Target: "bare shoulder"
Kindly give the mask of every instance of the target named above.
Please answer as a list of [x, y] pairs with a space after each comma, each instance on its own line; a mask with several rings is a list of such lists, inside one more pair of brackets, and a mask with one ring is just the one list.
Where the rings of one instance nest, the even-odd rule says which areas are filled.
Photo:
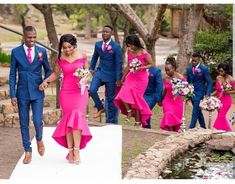
[[216, 80], [221, 82], [223, 80], [222, 76], [218, 75], [216, 78]]
[[234, 82], [235, 82], [235, 79], [230, 75], [228, 75], [228, 77], [229, 81]]

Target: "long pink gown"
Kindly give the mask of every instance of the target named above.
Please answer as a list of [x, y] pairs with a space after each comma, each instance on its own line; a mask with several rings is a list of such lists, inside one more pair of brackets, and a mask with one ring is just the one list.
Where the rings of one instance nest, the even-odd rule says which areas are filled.
[[[230, 94], [226, 94], [223, 92], [221, 83], [217, 81], [216, 83], [217, 97], [218, 98], [221, 100], [222, 106], [218, 111], [217, 117], [214, 123], [213, 127], [218, 130], [232, 131], [231, 127], [230, 127], [228, 119], [227, 120], [226, 115], [230, 108], [232, 103], [232, 98]], [[231, 86], [235, 86], [235, 84], [234, 82], [230, 82]]]
[[79, 79], [75, 76], [73, 74], [77, 68], [82, 68], [87, 58], [79, 58], [71, 63], [64, 59], [61, 59], [59, 62], [57, 58], [57, 61], [61, 68], [63, 75], [61, 88], [59, 94], [59, 100], [62, 111], [62, 116], [58, 123], [58, 124], [52, 136], [57, 143], [66, 148], [68, 148], [66, 140], [66, 135], [75, 130], [81, 130], [81, 135], [80, 149], [84, 149], [86, 145], [92, 138], [91, 134], [85, 117], [88, 100], [88, 91], [86, 87], [84, 94], [81, 96], [81, 91], [78, 85]]
[[[140, 120], [143, 128], [147, 125], [147, 124], [146, 120], [150, 118], [152, 113], [148, 105], [143, 96], [148, 84], [148, 74], [147, 70], [142, 70], [134, 73], [130, 71], [127, 75], [123, 84], [119, 92], [115, 98], [114, 100], [114, 104], [120, 109], [123, 114], [127, 115], [127, 112], [123, 102], [130, 104], [132, 109], [138, 109], [140, 112]], [[131, 60], [135, 59], [135, 58], [141, 61], [141, 66], [143, 66], [147, 64], [148, 63], [144, 60], [148, 55], [148, 53], [146, 52], [142, 54], [137, 56], [133, 56], [132, 54], [128, 52], [128, 64], [130, 64]], [[132, 113], [132, 116], [135, 117], [135, 113]]]
[[[164, 79], [163, 82], [165, 90], [166, 93], [162, 102], [163, 108], [162, 107], [163, 112], [163, 116], [160, 124], [160, 128], [164, 130], [169, 130], [170, 127], [174, 127], [174, 131], [178, 132], [182, 123], [183, 109], [183, 101], [182, 97], [178, 96], [173, 96], [172, 91], [172, 85], [170, 81]], [[183, 77], [181, 80], [185, 81], [185, 79]]]

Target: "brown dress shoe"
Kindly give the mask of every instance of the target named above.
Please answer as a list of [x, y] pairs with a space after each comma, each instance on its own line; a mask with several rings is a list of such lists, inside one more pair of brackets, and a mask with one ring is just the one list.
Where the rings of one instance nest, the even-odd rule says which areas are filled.
[[101, 116], [101, 114], [105, 112], [105, 109], [103, 108], [97, 112], [94, 117], [95, 118], [97, 118]]
[[42, 156], [44, 155], [45, 149], [43, 142], [44, 141], [37, 141], [37, 147], [39, 155]]
[[32, 156], [32, 152], [25, 152], [25, 158], [23, 160], [23, 164], [29, 164], [31, 162]]

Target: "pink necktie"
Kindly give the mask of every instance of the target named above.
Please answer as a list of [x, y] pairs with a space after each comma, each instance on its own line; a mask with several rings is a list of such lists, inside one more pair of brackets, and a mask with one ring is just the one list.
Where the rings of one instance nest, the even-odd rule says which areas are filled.
[[193, 70], [193, 74], [195, 74], [196, 70], [196, 67], [192, 67], [194, 68], [191, 70]]
[[106, 51], [107, 48], [107, 44], [105, 42], [103, 46], [103, 51]]
[[31, 54], [32, 49], [30, 48], [28, 48], [27, 51], [28, 51], [27, 56], [28, 60], [30, 64], [32, 63], [32, 59]]

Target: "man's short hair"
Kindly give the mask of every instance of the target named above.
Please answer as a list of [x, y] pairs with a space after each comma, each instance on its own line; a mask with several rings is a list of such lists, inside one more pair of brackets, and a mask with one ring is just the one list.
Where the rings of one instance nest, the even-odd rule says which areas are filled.
[[24, 28], [24, 32], [36, 32], [36, 29], [32, 26], [25, 26]]
[[109, 28], [113, 31], [113, 27], [109, 25], [105, 25], [104, 27], [108, 27]]
[[199, 57], [200, 59], [201, 55], [197, 52], [194, 52], [192, 55], [192, 57]]

